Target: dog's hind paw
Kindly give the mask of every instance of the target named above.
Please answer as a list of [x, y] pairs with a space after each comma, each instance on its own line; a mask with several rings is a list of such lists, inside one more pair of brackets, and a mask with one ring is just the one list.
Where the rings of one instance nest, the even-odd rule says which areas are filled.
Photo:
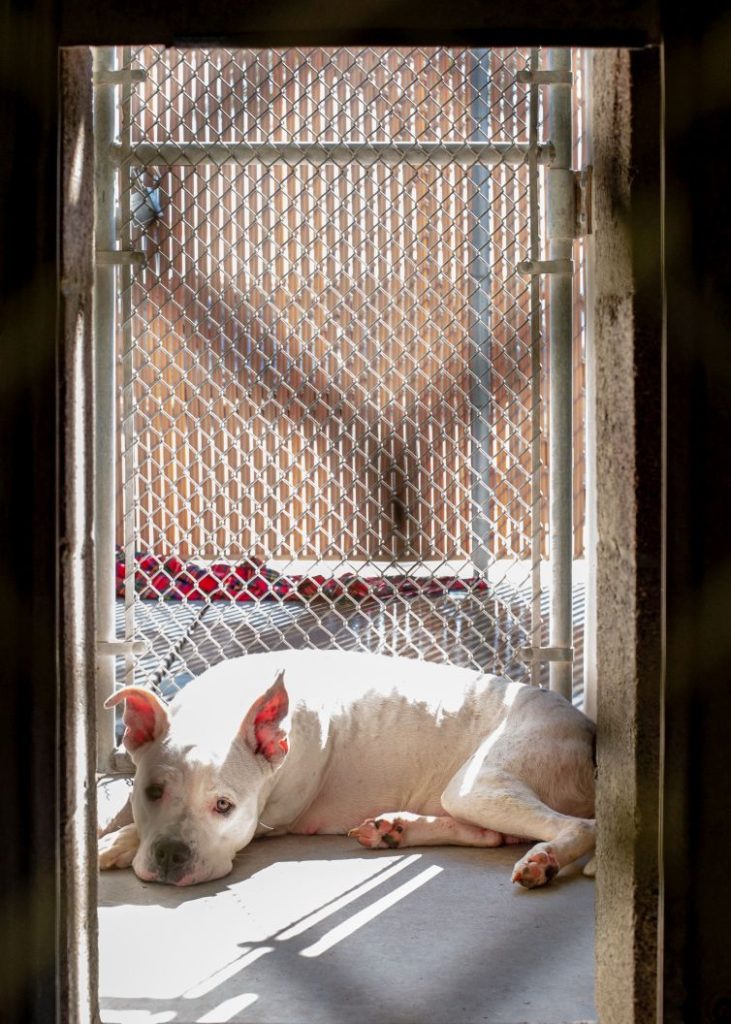
[[596, 877], [596, 859], [593, 855], [590, 860], [586, 864], [583, 869], [583, 874], [588, 877]]
[[126, 868], [130, 866], [139, 847], [139, 838], [135, 824], [130, 824], [100, 838], [98, 842], [98, 861], [100, 870], [106, 870], [114, 868]]
[[368, 819], [359, 826], [349, 831], [347, 836], [355, 838], [364, 846], [371, 849], [381, 849], [386, 848], [395, 849], [400, 846], [404, 838], [406, 823], [401, 817], [382, 816], [377, 818]]
[[559, 864], [550, 846], [545, 845], [535, 847], [526, 854], [515, 866], [511, 881], [530, 889], [547, 884], [559, 872]]

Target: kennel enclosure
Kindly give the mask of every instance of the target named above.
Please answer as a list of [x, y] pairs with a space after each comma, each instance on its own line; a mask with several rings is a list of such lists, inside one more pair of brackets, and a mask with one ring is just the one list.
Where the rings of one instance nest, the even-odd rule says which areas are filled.
[[[96, 270], [96, 458], [97, 644], [100, 702], [122, 681], [155, 686], [166, 695], [224, 656], [291, 646], [336, 646], [452, 661], [551, 685], [569, 695], [577, 673], [571, 607], [581, 613], [583, 590], [571, 573], [582, 552], [582, 249], [587, 174], [583, 174], [581, 64], [569, 51], [438, 49], [183, 50], [146, 47], [95, 50]], [[107, 765], [114, 739], [111, 729], [100, 737], [100, 764]]]

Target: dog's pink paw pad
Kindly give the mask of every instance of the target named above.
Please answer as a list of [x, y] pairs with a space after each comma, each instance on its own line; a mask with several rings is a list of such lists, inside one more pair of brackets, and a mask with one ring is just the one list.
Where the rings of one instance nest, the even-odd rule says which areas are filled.
[[356, 838], [362, 845], [372, 849], [383, 848], [395, 849], [399, 847], [404, 837], [404, 823], [398, 818], [391, 820], [382, 817], [367, 820], [357, 827], [348, 832], [348, 836]]
[[512, 882], [521, 884], [525, 888], [534, 888], [548, 883], [559, 872], [559, 865], [555, 856], [549, 847], [542, 850], [535, 850], [530, 852], [516, 864], [512, 877]]

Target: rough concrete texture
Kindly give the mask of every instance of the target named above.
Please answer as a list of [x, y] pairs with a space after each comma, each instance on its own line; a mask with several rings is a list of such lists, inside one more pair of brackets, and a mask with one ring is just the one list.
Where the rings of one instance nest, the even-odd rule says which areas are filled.
[[544, 889], [529, 891], [510, 884], [510, 869], [525, 847], [505, 847], [489, 851], [454, 847], [368, 852], [342, 837], [285, 837], [255, 841], [239, 856], [231, 877], [186, 889], [140, 882], [130, 870], [102, 874], [100, 888], [100, 969], [101, 1019], [108, 1024], [140, 1024], [248, 1022], [259, 1024], [340, 1024], [348, 1020], [382, 1024], [469, 1024], [473, 1022], [553, 1024], [593, 1020], [593, 923], [594, 883], [572, 866]]
[[[93, 485], [93, 406], [88, 383], [93, 377], [92, 291], [94, 248], [93, 204], [93, 160], [91, 59], [87, 48], [62, 50], [59, 65], [61, 122], [60, 155], [60, 290], [58, 362], [58, 421], [62, 426], [58, 440], [58, 467], [62, 467], [63, 489], [58, 508], [58, 597], [57, 624], [65, 641], [59, 648], [57, 672], [64, 703], [57, 724], [58, 764], [63, 766], [58, 791], [60, 802], [57, 827], [62, 838], [59, 864], [60, 929], [57, 934], [59, 954], [58, 976], [59, 992], [69, 1020], [91, 1020], [96, 987], [95, 871], [96, 853], [94, 805], [88, 796], [94, 792], [95, 719], [88, 711], [95, 703], [94, 635]], [[54, 789], [50, 775], [46, 781], [50, 793]]]
[[[653, 124], [633, 125], [632, 81], [629, 52], [605, 50], [593, 55], [594, 232], [591, 255], [593, 276], [590, 316], [592, 343], [588, 370], [594, 402], [596, 463], [595, 527], [596, 601], [595, 659], [598, 682], [597, 721], [598, 732], [597, 859], [601, 881], [597, 889], [597, 1006], [602, 1024], [627, 1024], [655, 1020], [656, 987], [657, 834], [659, 674], [654, 674], [653, 654], [658, 643], [659, 615], [654, 633], [641, 626], [648, 617], [648, 592], [659, 600], [659, 546], [653, 555], [645, 541], [653, 511], [659, 527], [660, 489], [638, 501], [638, 454], [648, 429], [659, 433], [659, 423], [650, 422], [656, 413], [638, 401], [638, 335], [635, 296], [635, 258], [630, 241], [635, 198], [633, 132], [652, 133]], [[657, 575], [654, 591], [641, 591], [642, 571], [652, 562]], [[656, 349], [658, 368], [661, 336], [643, 341]]]

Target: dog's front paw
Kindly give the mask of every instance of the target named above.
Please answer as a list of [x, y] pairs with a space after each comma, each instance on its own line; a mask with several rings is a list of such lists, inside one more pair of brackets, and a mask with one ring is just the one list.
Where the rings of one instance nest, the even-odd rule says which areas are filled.
[[524, 887], [530, 889], [547, 884], [559, 872], [559, 864], [550, 846], [543, 845], [534, 847], [516, 864], [511, 879], [513, 883], [518, 883]]
[[363, 846], [373, 849], [386, 848], [395, 849], [401, 846], [407, 822], [398, 816], [383, 815], [377, 818], [368, 819], [359, 826], [349, 831], [347, 836], [356, 838]]
[[130, 866], [139, 847], [139, 838], [135, 824], [130, 824], [100, 838], [98, 842], [98, 856], [99, 868], [104, 871], [113, 868], [126, 868]]

